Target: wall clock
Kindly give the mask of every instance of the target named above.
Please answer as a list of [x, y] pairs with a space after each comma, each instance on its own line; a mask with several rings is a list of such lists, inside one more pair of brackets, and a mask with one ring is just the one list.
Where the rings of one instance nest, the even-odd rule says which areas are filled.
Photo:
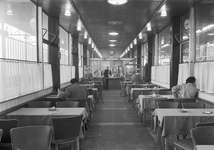
[[109, 53], [112, 57], [115, 53], [113, 50], [110, 50]]

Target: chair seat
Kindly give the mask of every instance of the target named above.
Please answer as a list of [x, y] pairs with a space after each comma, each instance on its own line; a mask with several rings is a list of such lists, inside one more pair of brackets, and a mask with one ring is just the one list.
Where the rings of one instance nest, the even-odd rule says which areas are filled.
[[71, 143], [76, 142], [76, 137], [72, 137], [72, 138], [63, 139], [59, 140], [55, 140], [54, 137], [51, 142], [51, 143], [56, 144], [67, 144]]
[[179, 150], [194, 150], [194, 148], [193, 143], [191, 138], [186, 138], [188, 139], [184, 139], [177, 141], [174, 142], [174, 148], [178, 149]]

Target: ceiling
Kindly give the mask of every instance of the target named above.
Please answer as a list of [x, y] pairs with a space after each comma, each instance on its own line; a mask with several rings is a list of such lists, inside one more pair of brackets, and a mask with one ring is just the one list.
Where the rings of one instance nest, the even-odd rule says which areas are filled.
[[[51, 16], [60, 18], [60, 23], [63, 28], [70, 33], [75, 37], [78, 37], [80, 43], [82, 43], [87, 46], [89, 50], [92, 50], [91, 46], [88, 42], [88, 40], [84, 39], [84, 32], [87, 31], [93, 42], [96, 46], [104, 58], [109, 57], [109, 50], [115, 50], [115, 58], [121, 57], [120, 56], [133, 41], [136, 37], [139, 44], [145, 42], [147, 37], [159, 32], [165, 28], [170, 24], [170, 18], [184, 14], [188, 11], [190, 7], [203, 0], [128, 0], [127, 4], [119, 5], [112, 5], [106, 2], [108, 0], [31, 0], [35, 3], [41, 6], [45, 12]], [[167, 17], [161, 17], [159, 11], [163, 4], [166, 4]], [[81, 31], [77, 31], [77, 24], [79, 18], [83, 25]], [[146, 26], [149, 21], [151, 22], [152, 31], [146, 31]], [[115, 43], [116, 47], [110, 47], [109, 44], [112, 39], [118, 40]], [[71, 16], [66, 16], [64, 15], [66, 8], [70, 8]], [[109, 21], [119, 21], [122, 23], [116, 25], [108, 24]], [[120, 34], [116, 36], [110, 36], [108, 33], [113, 31], [117, 32]], [[138, 35], [141, 31], [143, 34], [143, 39], [139, 40]], [[136, 45], [133, 44], [132, 50], [136, 49]]]

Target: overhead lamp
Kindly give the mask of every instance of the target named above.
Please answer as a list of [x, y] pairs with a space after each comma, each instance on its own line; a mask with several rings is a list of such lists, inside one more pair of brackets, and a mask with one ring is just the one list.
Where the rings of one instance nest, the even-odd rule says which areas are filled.
[[91, 38], [88, 39], [88, 44], [91, 44]]
[[109, 3], [113, 5], [121, 5], [127, 3], [128, 0], [108, 0], [108, 4]]
[[67, 16], [71, 16], [70, 10], [66, 9], [65, 12], [65, 14], [63, 15]]
[[142, 32], [140, 32], [139, 35], [139, 39], [140, 39], [144, 38], [142, 36]]
[[13, 14], [13, 12], [11, 8], [11, 5], [8, 5], [7, 8], [7, 13], [6, 14], [10, 16], [14, 15]]
[[88, 34], [86, 30], [84, 33], [84, 39], [87, 39], [87, 36]]
[[109, 44], [109, 46], [113, 47], [117, 45], [114, 44]]
[[135, 46], [137, 43], [137, 39], [135, 37], [134, 42]]
[[150, 21], [147, 25], [147, 31], [151, 31], [151, 24]]
[[108, 40], [111, 42], [116, 42], [118, 40]]
[[133, 48], [133, 44], [131, 42], [130, 47], [131, 48]]
[[167, 16], [166, 7], [165, 3], [161, 8], [160, 10], [161, 12], [161, 16], [163, 17]]
[[165, 10], [161, 12], [161, 16], [164, 17], [168, 16], [167, 15], [167, 14], [166, 10]]
[[77, 25], [77, 30], [80, 31], [81, 31], [81, 28], [82, 24], [80, 20], [78, 20]]
[[120, 33], [114, 32], [110, 32], [109, 35], [115, 36], [119, 34]]

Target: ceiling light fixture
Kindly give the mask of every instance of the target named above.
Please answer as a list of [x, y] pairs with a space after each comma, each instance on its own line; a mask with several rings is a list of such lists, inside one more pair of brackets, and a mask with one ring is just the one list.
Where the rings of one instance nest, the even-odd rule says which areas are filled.
[[131, 42], [130, 47], [131, 48], [133, 48], [133, 44]]
[[127, 3], [128, 0], [108, 0], [108, 4], [109, 3], [113, 5], [121, 5]]
[[84, 39], [87, 39], [87, 36], [88, 34], [86, 30], [84, 33]]
[[120, 33], [114, 32], [110, 32], [109, 35], [115, 36], [119, 34]]
[[63, 15], [67, 16], [71, 16], [70, 10], [66, 9], [65, 12], [65, 14]]
[[161, 16], [164, 17], [168, 16], [167, 15], [167, 14], [166, 10], [165, 10], [161, 12]]
[[109, 46], [113, 47], [117, 45], [114, 44], [109, 44]]
[[91, 38], [88, 39], [88, 44], [91, 44]]
[[118, 25], [123, 23], [120, 21], [108, 21], [107, 23], [111, 25]]
[[150, 21], [147, 25], [147, 31], [151, 31], [151, 24]]
[[135, 37], [134, 42], [135, 46], [137, 43], [137, 39]]
[[117, 42], [117, 40], [108, 40], [111, 42]]
[[144, 38], [142, 36], [142, 32], [140, 32], [139, 35], [139, 39], [140, 39]]

